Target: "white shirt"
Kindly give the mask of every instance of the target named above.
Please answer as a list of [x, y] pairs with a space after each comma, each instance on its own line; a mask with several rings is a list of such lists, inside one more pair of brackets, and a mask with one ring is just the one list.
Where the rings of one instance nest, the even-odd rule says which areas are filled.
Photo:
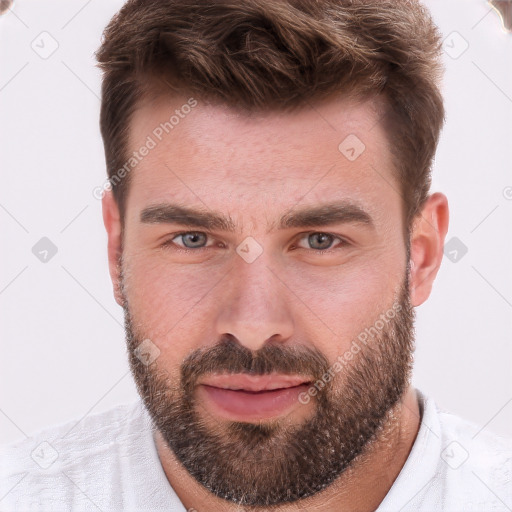
[[[168, 482], [157, 454], [150, 418], [141, 401], [116, 407], [104, 413], [88, 416], [79, 423], [73, 422], [40, 431], [31, 438], [0, 448], [0, 511], [13, 511], [146, 511], [187, 512]], [[418, 391], [422, 419], [419, 431], [408, 458], [396, 480], [376, 512], [479, 511], [477, 512], [512, 511], [512, 442], [481, 430], [478, 426], [439, 409], [433, 401]]]

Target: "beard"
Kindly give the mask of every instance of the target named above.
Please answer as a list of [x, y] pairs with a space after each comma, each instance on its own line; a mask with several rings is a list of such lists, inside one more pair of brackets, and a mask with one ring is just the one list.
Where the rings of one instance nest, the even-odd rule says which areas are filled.
[[[409, 386], [414, 346], [414, 311], [410, 303], [407, 271], [393, 309], [397, 313], [379, 329], [367, 329], [373, 337], [365, 344], [354, 342], [360, 349], [350, 362], [327, 382], [324, 376], [333, 366], [319, 350], [302, 346], [268, 343], [255, 353], [251, 351], [227, 334], [215, 346], [192, 351], [181, 364], [179, 382], [155, 362], [145, 365], [137, 356], [136, 349], [147, 336], [135, 332], [134, 325], [143, 325], [132, 317], [126, 297], [123, 305], [130, 367], [139, 393], [152, 420], [168, 447], [190, 475], [214, 495], [240, 505], [262, 507], [292, 502], [314, 495], [331, 484], [376, 442], [393, 420], [393, 411]], [[197, 379], [211, 373], [243, 373], [261, 375], [273, 373], [307, 375], [315, 382], [323, 379], [323, 385], [312, 399], [314, 411], [309, 419], [291, 425], [281, 419], [257, 423], [226, 421], [221, 424], [208, 424], [201, 415], [195, 392]]]

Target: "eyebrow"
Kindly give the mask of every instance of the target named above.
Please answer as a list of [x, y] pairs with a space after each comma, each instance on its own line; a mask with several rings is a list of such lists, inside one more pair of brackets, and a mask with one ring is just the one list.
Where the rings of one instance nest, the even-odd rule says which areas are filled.
[[[347, 223], [361, 223], [373, 228], [374, 224], [371, 216], [360, 206], [352, 202], [344, 201], [338, 201], [322, 205], [294, 208], [282, 216], [278, 224], [271, 225], [267, 232], [277, 229], [284, 229], [323, 226]], [[143, 223], [155, 224], [162, 223], [179, 224], [191, 227], [234, 232], [236, 228], [236, 224], [230, 216], [206, 210], [200, 210], [173, 204], [166, 203], [149, 206], [141, 211], [140, 220]]]

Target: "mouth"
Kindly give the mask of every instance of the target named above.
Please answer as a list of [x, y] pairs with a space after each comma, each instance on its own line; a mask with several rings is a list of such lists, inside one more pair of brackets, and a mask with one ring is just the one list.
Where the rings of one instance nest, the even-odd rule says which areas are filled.
[[206, 377], [199, 382], [201, 384], [223, 389], [232, 390], [238, 390], [248, 392], [258, 392], [269, 391], [294, 387], [311, 382], [303, 376], [274, 374], [262, 375], [236, 374], [214, 374]]
[[312, 382], [303, 376], [281, 375], [273, 374], [269, 375], [225, 374], [221, 375], [210, 375], [201, 380], [198, 384], [198, 393], [206, 408], [216, 416], [235, 421], [256, 421], [278, 417], [290, 411], [299, 401], [299, 394], [308, 389]]

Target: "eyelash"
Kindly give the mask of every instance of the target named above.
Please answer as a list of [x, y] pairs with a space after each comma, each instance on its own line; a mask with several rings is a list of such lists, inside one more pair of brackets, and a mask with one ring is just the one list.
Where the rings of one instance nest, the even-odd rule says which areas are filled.
[[[175, 233], [172, 238], [163, 243], [161, 246], [163, 249], [174, 246], [175, 251], [185, 253], [195, 253], [209, 249], [213, 246], [200, 247], [193, 249], [179, 246], [174, 243], [173, 240], [181, 236], [192, 233], [208, 234], [203, 232], [195, 231], [182, 231], [184, 232]], [[341, 242], [341, 248], [350, 245], [348, 241], [332, 233], [321, 231], [312, 231], [301, 234], [302, 236], [299, 240], [312, 234], [317, 234], [319, 233], [331, 236]], [[335, 251], [338, 248], [330, 248], [321, 250], [309, 249], [312, 251], [317, 255], [329, 254]], [[297, 247], [300, 249], [304, 249], [308, 250], [307, 248], [301, 247]]]

